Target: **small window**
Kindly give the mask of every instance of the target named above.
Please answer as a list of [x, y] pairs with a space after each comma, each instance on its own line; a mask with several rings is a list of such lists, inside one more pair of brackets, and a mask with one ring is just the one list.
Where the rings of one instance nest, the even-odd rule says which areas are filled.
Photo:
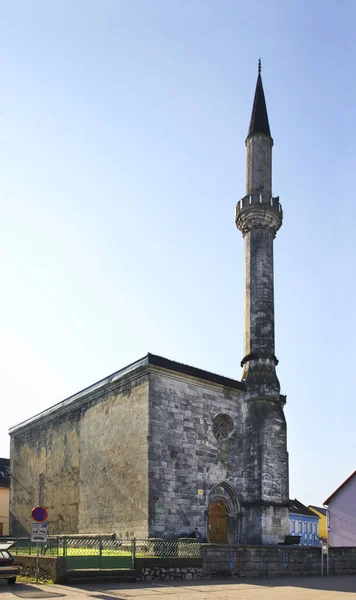
[[299, 533], [302, 533], [302, 521], [299, 521]]
[[307, 522], [304, 522], [304, 533], [307, 533]]
[[294, 533], [295, 533], [295, 523], [294, 519], [291, 523], [291, 532]]
[[314, 523], [313, 526], [314, 530], [314, 534], [317, 534], [317, 523]]
[[312, 533], [312, 524], [310, 521], [309, 526], [309, 533]]

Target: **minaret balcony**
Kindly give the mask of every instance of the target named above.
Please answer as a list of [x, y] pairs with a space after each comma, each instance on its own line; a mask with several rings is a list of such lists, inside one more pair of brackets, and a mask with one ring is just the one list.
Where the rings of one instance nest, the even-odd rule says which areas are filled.
[[271, 230], [275, 236], [282, 223], [283, 215], [282, 207], [279, 201], [279, 197], [274, 197], [264, 194], [253, 193], [255, 194], [249, 194], [242, 198], [236, 205], [235, 220], [238, 229], [244, 234], [248, 231], [254, 228], [262, 228]]

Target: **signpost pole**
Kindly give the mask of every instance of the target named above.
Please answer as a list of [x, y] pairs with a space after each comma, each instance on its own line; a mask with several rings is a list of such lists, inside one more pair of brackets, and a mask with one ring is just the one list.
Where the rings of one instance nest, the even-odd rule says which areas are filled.
[[48, 516], [48, 512], [43, 506], [38, 506], [33, 509], [31, 514], [32, 518], [35, 523], [32, 523], [32, 530], [31, 541], [36, 541], [37, 545], [36, 570], [36, 584], [38, 583], [39, 577], [39, 553], [40, 543], [47, 543], [47, 524], [46, 520]]
[[39, 575], [39, 544], [37, 541], [37, 550], [36, 567], [36, 584], [38, 583]]

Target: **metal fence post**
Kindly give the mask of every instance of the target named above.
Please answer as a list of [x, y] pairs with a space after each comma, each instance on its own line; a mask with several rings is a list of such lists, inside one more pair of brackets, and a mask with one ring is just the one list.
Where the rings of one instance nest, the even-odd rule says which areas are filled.
[[63, 541], [63, 557], [66, 557], [67, 555], [66, 539], [64, 536]]
[[102, 543], [102, 539], [100, 535], [99, 540], [99, 570], [103, 569], [102, 568], [102, 552], [103, 548]]
[[132, 541], [131, 553], [132, 561], [132, 569], [135, 569], [135, 565], [136, 551], [136, 539], [135, 537]]

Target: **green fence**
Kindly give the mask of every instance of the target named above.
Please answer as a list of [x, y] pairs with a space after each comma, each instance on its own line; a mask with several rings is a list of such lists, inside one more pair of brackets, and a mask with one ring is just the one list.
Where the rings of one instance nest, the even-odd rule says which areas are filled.
[[[10, 548], [10, 552], [14, 554], [24, 554], [28, 555], [37, 554], [37, 542], [32, 542], [30, 536], [22, 537], [15, 537], [3, 536], [0, 538], [0, 542], [13, 542], [13, 546]], [[52, 536], [48, 538], [48, 539], [46, 544], [39, 544], [39, 549], [40, 555], [45, 555], [56, 556], [61, 554], [60, 547], [59, 538]]]
[[139, 558], [147, 557], [158, 558], [156, 557], [165, 558], [175, 557], [178, 558], [185, 558], [189, 557], [194, 558], [201, 558], [201, 544], [198, 540], [189, 538], [183, 538], [172, 540], [170, 539], [153, 538], [149, 539], [135, 539], [135, 556]]
[[[67, 569], [133, 569], [135, 564], [135, 558], [197, 558], [201, 558], [201, 545], [199, 541], [191, 538], [182, 538], [173, 540], [157, 538], [125, 540], [117, 539], [115, 535], [99, 536], [84, 536], [75, 535], [71, 536], [49, 536], [46, 543], [39, 544], [39, 551], [41, 555], [66, 557]], [[37, 542], [31, 542], [30, 537], [0, 538], [0, 541], [12, 541], [14, 545], [11, 549], [12, 554], [37, 554]]]
[[130, 542], [125, 548], [122, 548], [120, 543], [115, 539], [107, 539], [99, 536], [94, 538], [91, 537], [73, 538], [68, 537], [59, 539], [59, 548], [60, 554], [66, 558], [67, 570], [78, 569], [93, 569], [97, 570], [114, 569], [134, 569], [134, 542]]

